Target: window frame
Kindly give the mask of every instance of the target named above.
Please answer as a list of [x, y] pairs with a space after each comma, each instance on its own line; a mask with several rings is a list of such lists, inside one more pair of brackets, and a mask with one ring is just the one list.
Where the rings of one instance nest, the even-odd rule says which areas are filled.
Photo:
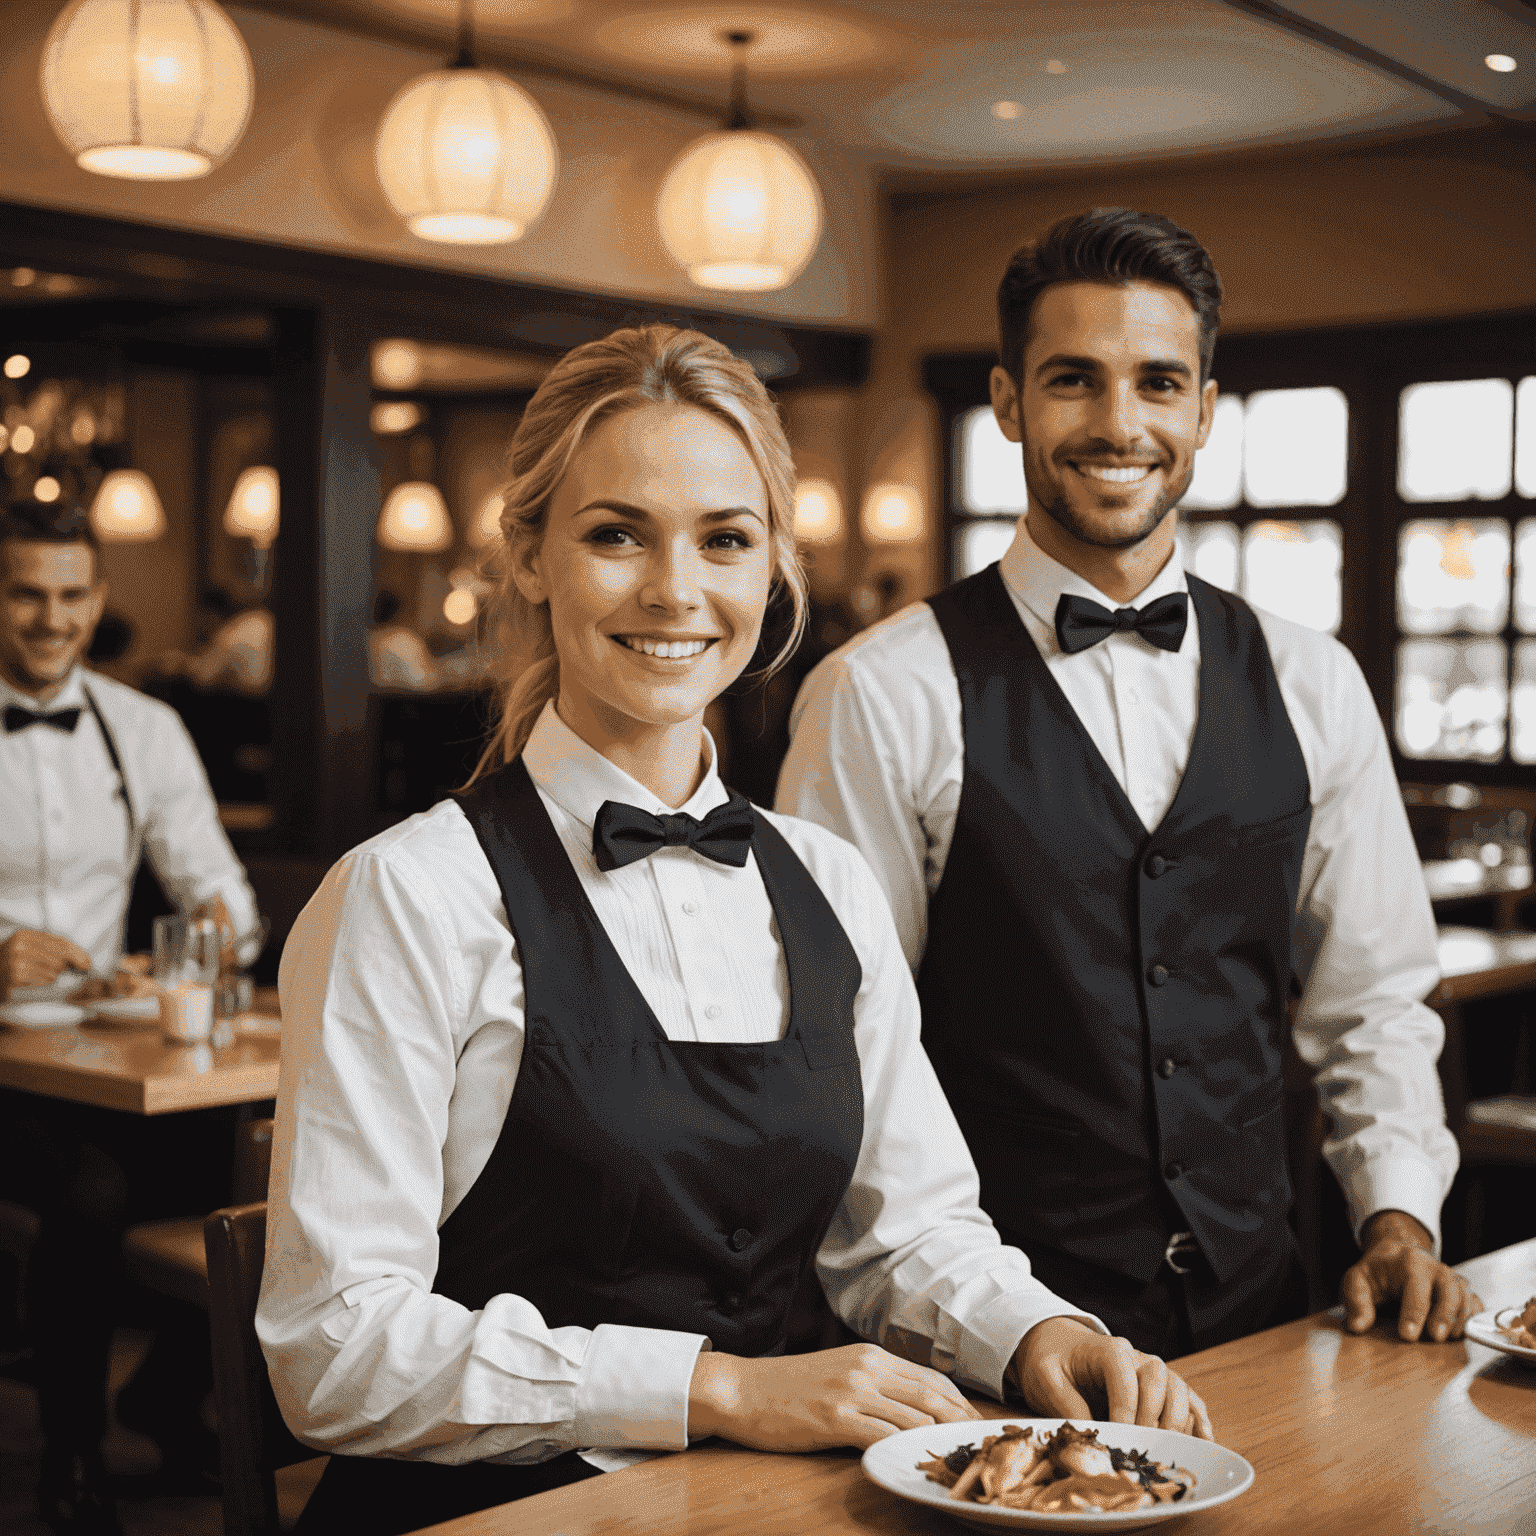
[[[1189, 522], [1228, 521], [1242, 529], [1254, 521], [1332, 519], [1344, 529], [1340, 640], [1358, 660], [1383, 720], [1398, 777], [1429, 783], [1509, 784], [1536, 788], [1536, 764], [1519, 764], [1510, 759], [1508, 727], [1504, 760], [1494, 763], [1408, 757], [1398, 750], [1394, 727], [1397, 642], [1396, 593], [1398, 536], [1402, 523], [1429, 518], [1472, 516], [1505, 518], [1512, 532], [1523, 515], [1536, 517], [1536, 498], [1521, 497], [1514, 486], [1503, 500], [1448, 503], [1406, 503], [1397, 495], [1398, 403], [1402, 389], [1413, 383], [1504, 377], [1516, 381], [1536, 373], [1536, 309], [1425, 322], [1223, 334], [1218, 341], [1213, 370], [1221, 391], [1247, 397], [1259, 390], [1332, 386], [1342, 390], [1350, 408], [1345, 498], [1331, 507], [1249, 507], [1191, 512]], [[961, 523], [972, 520], [957, 504], [955, 449], [957, 421], [966, 410], [989, 402], [988, 378], [997, 353], [973, 350], [930, 354], [921, 362], [924, 387], [938, 404], [941, 421], [943, 543], [938, 568], [952, 580], [954, 538]], [[1503, 637], [1513, 666], [1514, 603]]]

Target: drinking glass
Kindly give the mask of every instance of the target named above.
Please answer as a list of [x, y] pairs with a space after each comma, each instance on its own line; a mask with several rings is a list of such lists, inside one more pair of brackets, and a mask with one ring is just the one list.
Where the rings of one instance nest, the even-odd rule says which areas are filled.
[[165, 916], [154, 919], [152, 977], [159, 986], [161, 1027], [168, 1038], [179, 1043], [195, 1043], [209, 1039], [213, 1026], [213, 986], [219, 971], [220, 937], [217, 923], [210, 920]]

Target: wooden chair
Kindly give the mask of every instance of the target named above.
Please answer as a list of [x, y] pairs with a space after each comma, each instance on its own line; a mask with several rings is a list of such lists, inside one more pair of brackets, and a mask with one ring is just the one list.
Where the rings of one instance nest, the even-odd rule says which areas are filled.
[[220, 1466], [225, 1536], [270, 1536], [281, 1529], [276, 1471], [299, 1462], [313, 1462], [316, 1453], [293, 1438], [281, 1419], [254, 1326], [263, 1265], [267, 1209], [265, 1201], [216, 1211], [204, 1221], [208, 1299], [220, 1447]]
[[[130, 1228], [124, 1235], [123, 1250], [126, 1268], [130, 1278], [161, 1294], [169, 1295], [204, 1309], [208, 1307], [208, 1280], [203, 1216], [190, 1216], [143, 1223]], [[265, 1200], [270, 1171], [273, 1119], [250, 1119], [240, 1126], [236, 1144], [232, 1196], [236, 1206]]]

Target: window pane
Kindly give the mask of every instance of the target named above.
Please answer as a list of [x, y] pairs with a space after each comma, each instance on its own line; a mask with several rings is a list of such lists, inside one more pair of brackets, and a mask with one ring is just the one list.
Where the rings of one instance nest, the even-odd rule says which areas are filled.
[[1020, 445], [1007, 440], [998, 426], [990, 408], [982, 407], [965, 412], [959, 419], [956, 430], [957, 500], [960, 507], [969, 512], [1023, 512], [1027, 506]]
[[1328, 633], [1338, 633], [1342, 607], [1342, 528], [1331, 520], [1318, 519], [1299, 521], [1261, 521], [1246, 528], [1243, 541], [1243, 596], [1257, 606], [1311, 628]]
[[1507, 379], [1488, 379], [1416, 384], [1404, 389], [1400, 398], [1398, 491], [1403, 500], [1412, 502], [1499, 499], [1509, 492], [1511, 481], [1513, 390]]
[[1503, 752], [1507, 703], [1506, 648], [1501, 640], [1417, 640], [1399, 645], [1396, 714], [1396, 735], [1401, 750], [1410, 757], [1498, 761]]
[[1262, 391], [1248, 397], [1245, 424], [1244, 482], [1246, 500], [1253, 506], [1331, 506], [1343, 499], [1347, 476], [1348, 403], [1343, 393], [1334, 387]]
[[1515, 650], [1514, 678], [1511, 702], [1511, 754], [1516, 762], [1536, 763], [1536, 640], [1523, 640], [1517, 643]]
[[1515, 460], [1515, 487], [1521, 496], [1536, 497], [1536, 377], [1526, 377], [1520, 381], [1517, 392], [1517, 414]]
[[1206, 444], [1196, 455], [1194, 476], [1190, 488], [1181, 501], [1184, 508], [1222, 510], [1235, 506], [1241, 498], [1244, 413], [1241, 396], [1220, 395], [1216, 402], [1211, 433]]
[[1509, 525], [1501, 520], [1418, 520], [1405, 524], [1400, 531], [1397, 593], [1399, 629], [1409, 634], [1442, 634], [1461, 629], [1490, 635], [1504, 629], [1508, 612]]
[[1234, 592], [1238, 589], [1239, 547], [1239, 532], [1236, 525], [1228, 522], [1186, 523], [1179, 528], [1176, 538], [1183, 567], [1215, 586]]
[[977, 573], [1000, 558], [1012, 542], [1015, 530], [1015, 521], [1002, 519], [980, 519], [963, 523], [957, 528], [955, 538], [955, 570], [957, 579]]
[[1523, 519], [1516, 525], [1515, 550], [1514, 610], [1516, 627], [1528, 633], [1536, 633], [1536, 518]]

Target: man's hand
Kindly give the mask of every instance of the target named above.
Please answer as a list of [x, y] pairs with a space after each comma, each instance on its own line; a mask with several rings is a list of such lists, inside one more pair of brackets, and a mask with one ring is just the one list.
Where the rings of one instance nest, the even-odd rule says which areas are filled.
[[1411, 1343], [1425, 1336], [1437, 1342], [1462, 1337], [1466, 1319], [1484, 1307], [1462, 1276], [1434, 1258], [1431, 1234], [1416, 1220], [1402, 1211], [1386, 1210], [1371, 1215], [1361, 1230], [1362, 1255], [1343, 1277], [1340, 1295], [1346, 1309], [1346, 1329], [1361, 1334], [1375, 1325], [1378, 1308], [1390, 1301], [1399, 1301], [1398, 1336]]
[[1014, 1358], [1018, 1383], [1029, 1405], [1039, 1413], [1082, 1419], [1097, 1418], [1083, 1392], [1088, 1391], [1105, 1404], [1109, 1421], [1161, 1427], [1213, 1440], [1212, 1428], [1204, 1402], [1158, 1357], [1137, 1352], [1127, 1339], [1102, 1335], [1075, 1319], [1057, 1316], [1034, 1326], [1021, 1343]]
[[865, 1342], [801, 1355], [753, 1360], [705, 1350], [698, 1356], [688, 1395], [688, 1434], [691, 1440], [719, 1435], [741, 1445], [768, 1451], [810, 1451], [850, 1446], [865, 1448], [886, 1436], [908, 1428], [982, 1418], [948, 1377]]
[[92, 958], [83, 948], [64, 937], [42, 931], [19, 929], [0, 945], [0, 995], [8, 995], [12, 988], [49, 985], [67, 970], [90, 972]]

